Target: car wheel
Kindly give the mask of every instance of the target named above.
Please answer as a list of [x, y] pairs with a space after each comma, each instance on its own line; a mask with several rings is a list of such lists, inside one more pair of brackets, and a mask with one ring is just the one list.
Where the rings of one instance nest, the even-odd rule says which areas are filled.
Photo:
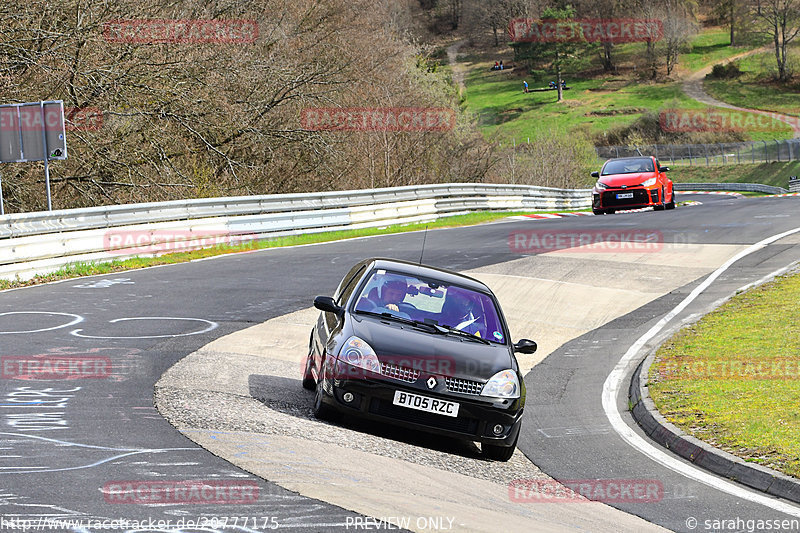
[[309, 348], [309, 353], [307, 356], [305, 366], [302, 377], [302, 386], [307, 390], [315, 390], [316, 382], [313, 376], [312, 370], [313, 358], [313, 353], [310, 346]]
[[319, 371], [319, 378], [316, 384], [316, 388], [312, 411], [315, 417], [320, 420], [327, 421], [332, 421], [336, 420], [337, 411], [323, 401], [324, 391], [322, 382], [323, 380], [321, 368]]
[[606, 211], [603, 209], [592, 209], [593, 214], [596, 215], [602, 215], [606, 214]]
[[511, 446], [501, 446], [482, 443], [481, 448], [482, 454], [488, 459], [498, 461], [506, 462], [513, 456], [519, 436], [519, 432]]
[[674, 209], [675, 207], [674, 188], [672, 192], [671, 201], [667, 204], [666, 205], [666, 209], [669, 210]]

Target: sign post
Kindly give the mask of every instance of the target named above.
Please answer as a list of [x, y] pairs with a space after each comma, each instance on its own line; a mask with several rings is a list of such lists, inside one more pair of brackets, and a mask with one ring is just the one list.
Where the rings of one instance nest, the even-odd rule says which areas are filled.
[[[66, 160], [67, 154], [63, 104], [61, 100], [28, 103], [0, 105], [0, 163], [17, 162], [43, 161], [45, 168], [45, 180], [48, 210], [52, 210], [52, 204], [49, 174], [49, 160]], [[2, 202], [0, 195], [0, 207]]]

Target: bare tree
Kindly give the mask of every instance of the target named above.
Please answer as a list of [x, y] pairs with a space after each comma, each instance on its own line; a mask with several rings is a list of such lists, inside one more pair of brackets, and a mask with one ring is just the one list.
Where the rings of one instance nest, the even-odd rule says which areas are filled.
[[[373, 164], [376, 183], [389, 184], [433, 182], [461, 177], [452, 169], [485, 169], [483, 149], [472, 142], [474, 131], [388, 132], [382, 135], [313, 131], [303, 127], [300, 118], [306, 108], [381, 105], [451, 108], [457, 114], [456, 98], [444, 75], [418, 59], [425, 53], [404, 34], [408, 0], [255, 0], [187, 0], [179, 3], [160, 0], [127, 0], [108, 2], [30, 0], [19, 5], [0, 5], [0, 82], [6, 102], [63, 99], [66, 107], [102, 111], [102, 128], [75, 128], [68, 131], [69, 159], [51, 167], [56, 208], [195, 197], [351, 188]], [[110, 23], [141, 34], [141, 21], [175, 21], [172, 30], [187, 21], [252, 21], [249, 38], [228, 41], [179, 40], [137, 39], [123, 32], [109, 36]], [[33, 165], [10, 164], [4, 167], [5, 196], [11, 211], [42, 209], [41, 171]], [[374, 156], [381, 145], [381, 157], [367, 158], [358, 140], [367, 138]]]
[[662, 5], [660, 11], [660, 17], [663, 27], [663, 44], [667, 75], [671, 74], [678, 61], [679, 54], [687, 48], [691, 37], [698, 32], [698, 26], [688, 4], [680, 0], [662, 0]]
[[768, 35], [773, 42], [778, 73], [778, 78], [781, 82], [785, 82], [789, 79], [790, 75], [787, 69], [787, 46], [800, 34], [800, 0], [763, 0], [760, 4], [760, 12], [757, 17], [760, 22], [760, 31]]

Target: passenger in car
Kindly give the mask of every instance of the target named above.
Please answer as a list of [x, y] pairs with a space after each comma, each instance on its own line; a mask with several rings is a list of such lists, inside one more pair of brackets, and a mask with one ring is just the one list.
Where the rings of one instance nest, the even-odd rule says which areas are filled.
[[473, 334], [479, 337], [484, 337], [480, 330], [482, 325], [478, 323], [480, 316], [475, 300], [469, 292], [458, 287], [450, 287], [445, 297], [445, 301], [440, 314], [439, 324], [449, 326]]

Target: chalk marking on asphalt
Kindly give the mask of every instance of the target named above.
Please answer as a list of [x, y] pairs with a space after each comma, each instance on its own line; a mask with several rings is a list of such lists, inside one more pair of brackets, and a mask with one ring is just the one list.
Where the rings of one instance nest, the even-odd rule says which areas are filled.
[[722, 273], [739, 260], [759, 250], [776, 241], [800, 231], [799, 227], [762, 240], [741, 251], [727, 261], [711, 274], [680, 303], [634, 343], [626, 352], [604, 382], [602, 396], [603, 409], [613, 428], [628, 444], [662, 465], [689, 478], [739, 498], [753, 502], [792, 516], [800, 517], [800, 508], [765, 495], [755, 493], [739, 485], [725, 480], [675, 458], [644, 439], [624, 422], [616, 404], [616, 400], [630, 365], [647, 342], [654, 338], [666, 325], [714, 282]]
[[79, 323], [85, 319], [81, 316], [76, 314], [59, 312], [35, 311], [12, 311], [8, 312], [0, 313], [0, 316], [23, 314], [33, 314], [56, 315], [71, 317], [73, 317], [73, 320], [65, 324], [48, 328], [37, 329], [33, 330], [7, 331], [0, 331], [0, 335], [7, 334], [16, 334], [35, 333], [54, 330], [70, 326]]
[[53, 468], [46, 466], [22, 465], [0, 467], [0, 470], [15, 470], [12, 472], [6, 472], [0, 471], [0, 475], [5, 474], [18, 474], [51, 472], [75, 470], [94, 467], [111, 461], [138, 454], [170, 452], [177, 451], [199, 451], [203, 448], [159, 448], [153, 449], [119, 448], [78, 443], [69, 441], [21, 433], [0, 432], [0, 436], [5, 436], [16, 437], [24, 439], [30, 439], [52, 443], [58, 446], [71, 447], [76, 447], [116, 452], [125, 452], [113, 455], [95, 462], [71, 467]]
[[140, 339], [163, 338], [168, 338], [195, 335], [206, 333], [215, 329], [218, 327], [218, 323], [204, 319], [192, 318], [170, 317], [130, 317], [128, 318], [121, 318], [108, 321], [109, 323], [113, 323], [136, 320], [165, 320], [188, 321], [194, 321], [203, 322], [209, 325], [205, 329], [198, 331], [176, 334], [153, 335], [145, 336], [95, 336], [82, 334], [82, 329], [71, 330], [70, 334], [81, 338], [102, 339]]

